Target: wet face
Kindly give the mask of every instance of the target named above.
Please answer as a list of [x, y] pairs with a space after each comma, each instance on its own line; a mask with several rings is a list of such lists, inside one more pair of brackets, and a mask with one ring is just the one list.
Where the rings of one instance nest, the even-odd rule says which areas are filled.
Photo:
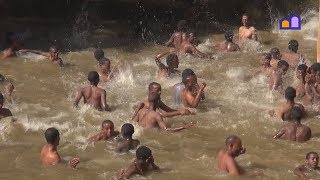
[[49, 52], [52, 57], [57, 58], [59, 54], [59, 52], [57, 48], [50, 48]]
[[185, 86], [187, 87], [185, 88], [190, 88], [194, 87], [194, 86], [197, 82], [197, 78], [194, 76], [189, 76], [186, 80]]
[[296, 74], [297, 79], [301, 79], [306, 76], [306, 72], [299, 70], [298, 71], [297, 69]]
[[231, 147], [229, 147], [231, 151], [231, 155], [234, 157], [239, 156], [242, 150], [243, 150], [242, 143], [240, 139], [236, 139], [234, 143], [229, 146]]
[[156, 85], [152, 86], [152, 87], [149, 92], [150, 93], [159, 93], [157, 94], [161, 95], [161, 87], [157, 85]]
[[248, 16], [242, 16], [242, 22], [243, 26], [247, 26], [248, 24]]
[[311, 154], [307, 160], [306, 161], [306, 162], [309, 166], [313, 168], [317, 168], [319, 163], [319, 158], [317, 154]]
[[178, 68], [179, 64], [179, 63], [178, 59], [176, 59], [172, 61], [170, 65], [170, 67], [174, 69], [174, 68]]

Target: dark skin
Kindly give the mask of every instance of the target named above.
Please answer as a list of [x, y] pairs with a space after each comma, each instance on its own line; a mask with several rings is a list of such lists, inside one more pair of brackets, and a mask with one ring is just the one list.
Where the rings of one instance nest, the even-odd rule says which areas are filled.
[[41, 55], [47, 57], [50, 61], [51, 62], [54, 64], [58, 64], [60, 67], [64, 67], [64, 65], [62, 60], [59, 56], [59, 52], [60, 53], [58, 49], [56, 48], [51, 48], [50, 47], [49, 52], [45, 52], [33, 50], [26, 50], [26, 49], [18, 51], [24, 53], [29, 52]]
[[96, 141], [107, 140], [115, 137], [119, 135], [119, 132], [114, 130], [114, 125], [109, 123], [104, 123], [102, 126], [101, 130], [102, 131], [97, 134], [89, 138], [89, 141]]
[[306, 79], [306, 75], [307, 73], [301, 70], [297, 70], [296, 72], [296, 76], [299, 81], [299, 83], [296, 88], [296, 97], [301, 98], [303, 98], [305, 95], [306, 94], [305, 89]]
[[69, 164], [72, 168], [76, 168], [76, 166], [80, 163], [80, 159], [78, 158], [74, 158], [67, 162], [62, 159], [61, 158], [57, 150], [57, 146], [59, 145], [60, 137], [58, 136], [54, 143], [50, 144], [49, 142], [48, 144], [44, 145], [41, 151], [41, 159], [42, 163], [44, 166], [48, 166], [55, 165], [59, 163]]
[[116, 152], [120, 152], [120, 153], [124, 152], [128, 152], [130, 150], [136, 149], [137, 147], [140, 143], [140, 141], [135, 139], [132, 139], [132, 137], [123, 137], [125, 138], [120, 141], [116, 149]]
[[311, 137], [311, 129], [307, 126], [301, 124], [300, 121], [296, 120], [291, 120], [293, 121], [289, 121], [288, 124], [273, 136], [274, 139], [278, 139], [279, 138], [287, 140], [301, 142], [308, 141]]
[[270, 58], [269, 60], [267, 59], [263, 56], [260, 60], [260, 65], [261, 65], [258, 69], [254, 74], [255, 75], [262, 74], [260, 75], [270, 76], [272, 72], [271, 66], [270, 63]]
[[158, 108], [159, 100], [155, 100], [154, 102], [150, 101], [149, 102], [149, 107], [147, 111], [143, 117], [138, 121], [139, 125], [144, 128], [157, 128], [164, 131], [175, 132], [182, 131], [180, 130], [186, 129], [193, 126], [193, 123], [192, 123], [188, 125], [176, 128], [171, 128], [167, 127], [167, 126], [163, 120], [162, 116], [155, 110]]
[[[160, 112], [162, 116], [167, 117], [171, 117], [179, 115], [188, 115], [192, 113], [189, 110], [185, 109], [176, 110], [171, 108], [166, 105], [160, 100], [158, 110], [157, 108], [157, 112]], [[149, 105], [148, 99], [143, 102], [138, 104], [132, 117], [132, 120], [136, 122], [137, 122], [143, 117], [146, 112], [146, 109], [148, 109]], [[161, 94], [161, 87], [159, 86], [153, 86], [149, 92], [150, 93], [156, 92], [157, 93]]]
[[277, 91], [281, 93], [282, 94], [284, 93], [283, 82], [282, 78], [286, 73], [288, 69], [288, 68], [284, 66], [285, 67], [277, 67], [277, 69], [273, 71], [272, 72], [270, 76], [270, 79], [269, 84], [270, 90], [275, 91]]
[[87, 87], [82, 88], [79, 90], [75, 100], [74, 105], [76, 107], [78, 107], [79, 102], [83, 96], [84, 102], [84, 104], [88, 104], [100, 111], [108, 111], [110, 110], [107, 104], [106, 99], [106, 92], [105, 90], [98, 87], [97, 88], [98, 83], [91, 83], [91, 85]]
[[12, 116], [12, 114], [10, 110], [6, 108], [3, 108], [4, 99], [0, 99], [0, 119], [3, 118], [7, 117]]
[[169, 40], [165, 43], [165, 46], [170, 46], [171, 44], [176, 48], [180, 47], [180, 46], [182, 42], [182, 34], [184, 33], [180, 32], [177, 32], [173, 33]]
[[184, 83], [185, 85], [185, 89], [181, 92], [182, 102], [185, 107], [187, 107], [196, 108], [199, 104], [202, 97], [203, 92], [205, 87], [206, 87], [206, 83], [202, 83], [196, 91], [196, 93], [194, 93], [193, 89], [195, 84], [197, 84], [197, 81], [195, 76], [191, 76], [187, 78]]
[[155, 57], [155, 61], [159, 69], [158, 75], [162, 78], [169, 78], [171, 75], [176, 74], [181, 72], [179, 70], [175, 70], [178, 68], [179, 64], [179, 60], [177, 59], [173, 60], [168, 66], [165, 66], [160, 59], [164, 56], [169, 54], [167, 53], [162, 53], [164, 54], [160, 54]]
[[316, 172], [319, 177], [320, 171], [320, 167], [318, 166], [319, 160], [319, 156], [316, 154], [311, 154], [308, 159], [307, 158], [305, 164], [301, 165], [296, 168], [295, 167], [294, 174], [297, 175], [301, 180], [305, 180], [309, 179], [305, 173], [308, 172]]
[[147, 173], [154, 170], [160, 170], [160, 168], [154, 163], [154, 159], [152, 155], [147, 159], [146, 160], [138, 159], [136, 158], [129, 166], [126, 171], [122, 169], [118, 174], [117, 176], [117, 180], [129, 179], [131, 177], [136, 174], [142, 175], [143, 176]]
[[233, 36], [229, 36], [231, 37], [227, 37], [226, 40], [225, 40], [221, 42], [216, 42], [212, 43], [209, 45], [208, 46], [212, 48], [215, 48], [221, 51], [226, 52], [240, 51], [240, 49], [239, 45], [233, 42]]

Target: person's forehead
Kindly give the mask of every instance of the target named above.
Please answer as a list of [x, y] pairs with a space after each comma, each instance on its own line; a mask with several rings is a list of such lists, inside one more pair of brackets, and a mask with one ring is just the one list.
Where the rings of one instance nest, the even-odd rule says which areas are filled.
[[316, 158], [318, 159], [320, 157], [316, 154], [311, 154], [309, 157], [309, 159]]

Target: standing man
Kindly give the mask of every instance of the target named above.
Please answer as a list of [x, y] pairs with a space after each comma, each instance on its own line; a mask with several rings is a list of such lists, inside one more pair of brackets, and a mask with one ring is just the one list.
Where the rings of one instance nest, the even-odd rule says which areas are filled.
[[256, 29], [252, 26], [251, 25], [250, 27], [248, 22], [249, 16], [247, 14], [243, 14], [242, 19], [242, 25], [239, 29], [239, 43], [242, 44], [248, 39], [252, 40], [257, 41], [257, 33]]

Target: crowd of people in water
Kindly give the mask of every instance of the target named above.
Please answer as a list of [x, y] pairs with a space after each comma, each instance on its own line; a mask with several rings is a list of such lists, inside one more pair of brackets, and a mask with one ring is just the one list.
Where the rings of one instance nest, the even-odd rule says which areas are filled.
[[[166, 117], [195, 114], [194, 110], [205, 98], [206, 82], [198, 83], [197, 76], [192, 69], [187, 68], [180, 73], [178, 54], [189, 54], [203, 58], [212, 58], [212, 55], [201, 52], [197, 47], [198, 42], [193, 32], [187, 32], [185, 28], [185, 21], [180, 21], [177, 26], [177, 30], [164, 45], [172, 48], [155, 56], [155, 64], [158, 68], [158, 78], [168, 78], [181, 75], [181, 81], [173, 86], [173, 101], [181, 109], [175, 109], [168, 106], [161, 100], [161, 85], [155, 81], [149, 84], [147, 98], [136, 105], [130, 123], [123, 124], [120, 132], [115, 130], [113, 122], [109, 120], [104, 120], [101, 125], [101, 132], [89, 138], [88, 141], [106, 141], [121, 136], [115, 151], [123, 153], [136, 149], [136, 157], [126, 170], [120, 170], [117, 175], [117, 179], [129, 178], [135, 174], [145, 175], [148, 171], [161, 169], [156, 165], [151, 150], [145, 146], [138, 146], [142, 143], [132, 137], [135, 131], [133, 123], [145, 129], [156, 128], [162, 131], [176, 132], [193, 127], [195, 123], [190, 123], [180, 127], [170, 127], [162, 120]], [[315, 108], [320, 111], [320, 63], [308, 64], [303, 55], [298, 52], [299, 45], [298, 40], [289, 40], [287, 52], [282, 52], [276, 47], [265, 53], [259, 59], [260, 66], [253, 74], [268, 77], [270, 91], [277, 92], [284, 95], [286, 102], [268, 113], [272, 116], [287, 122], [285, 126], [275, 133], [273, 139], [283, 139], [291, 141], [304, 142], [309, 140], [312, 136], [311, 128], [301, 123], [302, 119], [308, 116], [308, 109]], [[119, 64], [111, 67], [111, 61], [105, 57], [103, 49], [96, 49], [93, 54], [98, 63], [98, 70], [89, 72], [87, 77], [90, 85], [79, 90], [74, 101], [74, 106], [78, 107], [80, 101], [83, 97], [83, 102], [100, 111], [109, 111], [110, 107], [107, 103], [106, 90], [97, 86], [100, 81], [108, 81], [115, 77]], [[225, 141], [225, 148], [219, 151], [217, 157], [217, 166], [220, 171], [235, 175], [264, 176], [262, 172], [257, 173], [243, 172], [234, 158], [246, 152], [246, 148], [242, 146], [241, 138], [235, 135], [229, 135]], [[248, 24], [248, 14], [243, 14], [242, 19], [242, 25], [239, 29], [239, 41], [234, 42], [234, 34], [230, 31], [226, 32], [224, 41], [207, 44], [208, 48], [214, 48], [226, 53], [240, 50], [249, 41], [259, 41], [256, 29]], [[60, 139], [59, 131], [53, 127], [49, 127], [44, 134], [47, 142], [41, 150], [41, 160], [44, 166], [54, 165], [58, 163], [69, 163], [74, 169], [80, 162], [80, 158], [74, 158], [67, 162], [60, 157], [57, 149]], [[64, 62], [59, 56], [59, 49], [52, 45], [47, 52], [21, 49], [22, 41], [13, 33], [7, 33], [8, 48], [3, 51], [0, 59], [5, 59], [15, 56], [16, 52], [24, 53], [28, 52], [38, 54], [47, 57], [49, 61], [63, 68]], [[0, 97], [0, 118], [12, 116], [11, 110], [3, 107], [5, 99], [11, 96], [14, 91], [14, 86], [10, 80], [4, 76], [0, 74], [0, 82], [2, 86]], [[307, 179], [306, 172], [319, 171], [319, 155], [315, 152], [309, 152], [306, 156], [306, 163], [296, 168], [293, 172], [302, 179]], [[295, 69], [298, 82], [297, 87], [284, 87], [283, 78], [289, 68]], [[165, 57], [166, 64], [160, 61]], [[295, 102], [302, 100], [302, 104]]]

